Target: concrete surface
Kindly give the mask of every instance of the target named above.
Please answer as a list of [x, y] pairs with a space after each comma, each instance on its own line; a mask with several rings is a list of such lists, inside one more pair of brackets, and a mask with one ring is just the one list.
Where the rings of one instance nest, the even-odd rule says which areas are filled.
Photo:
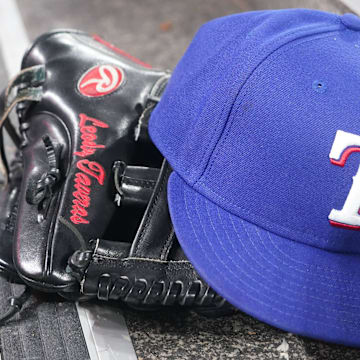
[[276, 8], [297, 7], [307, 7], [342, 13], [348, 10], [345, 6], [339, 5], [339, 1], [333, 0], [324, 1], [314, 0], [303, 1], [295, 0], [185, 0], [178, 1], [172, 0], [65, 0], [17, 0], [31, 41], [40, 34], [54, 28], [76, 28], [101, 35], [121, 48], [156, 67], [165, 68], [173, 68], [184, 52], [198, 28], [204, 23], [214, 18], [243, 11]]
[[249, 1], [229, 0], [222, 1], [214, 0], [185, 0], [177, 1], [155, 0], [82, 0], [73, 1], [39, 0], [35, 2], [31, 0], [17, 0], [30, 38], [33, 39], [39, 34], [53, 28], [62, 28], [66, 27], [77, 28], [92, 33], [97, 33], [133, 55], [148, 62], [156, 67], [173, 68], [185, 50], [197, 29], [205, 22], [215, 17], [243, 11], [249, 8]]

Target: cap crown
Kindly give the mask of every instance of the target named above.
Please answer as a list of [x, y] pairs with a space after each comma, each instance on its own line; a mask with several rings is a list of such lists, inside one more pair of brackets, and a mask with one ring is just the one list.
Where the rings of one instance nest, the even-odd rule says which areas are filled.
[[311, 10], [284, 10], [246, 13], [214, 20], [201, 28], [177, 67], [161, 102], [154, 112], [150, 124], [150, 133], [155, 143], [170, 162], [174, 169], [189, 185], [223, 208], [240, 217], [284, 237], [333, 251], [360, 252], [359, 232], [331, 226], [328, 218], [333, 208], [342, 210], [360, 164], [360, 154], [351, 151], [343, 167], [331, 161], [329, 157], [338, 130], [360, 136], [360, 33], [347, 28], [337, 15]]

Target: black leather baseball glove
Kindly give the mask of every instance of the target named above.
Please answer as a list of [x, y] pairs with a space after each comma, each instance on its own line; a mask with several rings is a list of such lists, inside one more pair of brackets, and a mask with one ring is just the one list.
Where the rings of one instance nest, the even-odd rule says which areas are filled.
[[[153, 69], [98, 37], [71, 30], [50, 32], [38, 38], [24, 56], [20, 74], [11, 82], [4, 95], [5, 103], [0, 127], [5, 126], [22, 151], [16, 158], [22, 160], [22, 167], [16, 159], [9, 167], [1, 141], [1, 167], [5, 174], [4, 191], [0, 193], [3, 215], [0, 252], [0, 269], [8, 273], [14, 273], [30, 287], [49, 292], [56, 292], [68, 298], [84, 300], [92, 298], [103, 300], [118, 300], [139, 308], [150, 308], [162, 305], [192, 305], [206, 310], [223, 309], [224, 301], [205, 284], [185, 256], [175, 236], [167, 208], [166, 185], [171, 169], [151, 142], [147, 132], [147, 122], [152, 110], [157, 104], [169, 78], [169, 73]], [[19, 124], [19, 137], [12, 127], [8, 115], [16, 108]], [[14, 309], [21, 305], [13, 301]]]

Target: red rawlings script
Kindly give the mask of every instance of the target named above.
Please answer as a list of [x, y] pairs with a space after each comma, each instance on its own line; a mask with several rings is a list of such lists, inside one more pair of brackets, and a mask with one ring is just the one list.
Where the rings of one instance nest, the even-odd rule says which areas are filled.
[[[91, 188], [92, 180], [95, 179], [99, 185], [104, 185], [105, 173], [104, 169], [98, 162], [85, 159], [77, 160], [76, 166], [80, 171], [75, 174], [74, 187], [71, 215], [70, 220], [75, 224], [88, 224], [90, 220], [86, 219], [88, 213], [87, 209], [90, 205], [91, 201]], [[80, 120], [79, 124], [82, 142], [80, 147], [81, 151], [77, 151], [73, 154], [83, 158], [95, 153], [98, 148], [105, 148], [106, 145], [96, 144], [98, 128], [108, 128], [109, 126], [105, 123], [99, 120], [89, 117], [84, 114], [79, 114]]]

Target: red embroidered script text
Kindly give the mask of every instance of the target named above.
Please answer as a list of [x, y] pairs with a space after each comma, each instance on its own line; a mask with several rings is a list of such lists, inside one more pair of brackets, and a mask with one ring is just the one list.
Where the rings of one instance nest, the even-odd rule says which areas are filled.
[[[91, 185], [93, 180], [96, 180], [99, 185], [104, 185], [105, 173], [104, 169], [98, 162], [85, 159], [79, 159], [76, 165], [79, 171], [75, 174], [74, 187], [71, 214], [70, 220], [75, 224], [88, 224], [90, 220], [86, 219], [88, 213], [87, 209], [90, 205], [91, 199]], [[105, 123], [94, 118], [89, 117], [84, 114], [79, 114], [80, 119], [79, 126], [81, 134], [81, 142], [80, 151], [76, 151], [74, 155], [84, 158], [95, 153], [98, 148], [105, 148], [105, 145], [100, 144], [96, 144], [98, 128], [108, 128], [109, 126]]]

